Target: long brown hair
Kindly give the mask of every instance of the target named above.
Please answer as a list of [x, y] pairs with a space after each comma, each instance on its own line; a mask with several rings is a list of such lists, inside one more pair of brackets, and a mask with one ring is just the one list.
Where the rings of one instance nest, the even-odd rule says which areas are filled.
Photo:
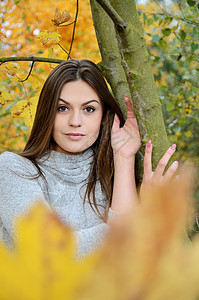
[[[34, 122], [28, 141], [23, 151], [20, 155], [31, 160], [38, 170], [38, 176], [43, 175], [42, 172], [37, 163], [37, 159], [53, 149], [54, 141], [52, 137], [52, 133], [55, 117], [57, 110], [57, 105], [60, 94], [63, 87], [67, 82], [74, 81], [81, 79], [91, 86], [97, 93], [102, 103], [103, 109], [103, 113], [99, 135], [92, 147], [94, 154], [84, 199], [84, 203], [87, 195], [88, 196], [88, 200], [93, 210], [98, 212], [101, 217], [103, 218], [97, 206], [101, 203], [96, 204], [95, 190], [97, 181], [99, 180], [102, 190], [109, 201], [107, 207], [111, 205], [113, 186], [114, 174], [113, 153], [111, 145], [111, 130], [115, 113], [117, 114], [120, 120], [120, 126], [123, 126], [125, 121], [121, 110], [118, 104], [110, 92], [104, 79], [102, 74], [96, 65], [92, 62], [85, 59], [81, 60], [71, 59], [72, 60], [65, 61], [56, 66], [49, 75], [43, 87], [40, 95]], [[93, 195], [93, 205], [91, 201], [91, 192]]]

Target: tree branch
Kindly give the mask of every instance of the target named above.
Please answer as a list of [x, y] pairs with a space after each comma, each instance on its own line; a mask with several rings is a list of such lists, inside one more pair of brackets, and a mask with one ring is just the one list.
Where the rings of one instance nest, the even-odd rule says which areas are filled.
[[126, 23], [120, 16], [117, 12], [111, 5], [107, 0], [96, 0], [99, 4], [109, 16], [112, 20], [114, 23], [117, 30], [122, 30], [126, 29], [127, 26]]
[[60, 59], [56, 59], [40, 57], [35, 57], [31, 56], [33, 57], [6, 57], [0, 58], [0, 65], [1, 65], [6, 62], [15, 61], [24, 61], [41, 62], [52, 63], [56, 63], [58, 64], [65, 60]]
[[68, 55], [67, 60], [72, 57], [70, 56], [71, 54], [73, 44], [75, 33], [76, 26], [77, 20], [79, 9], [79, 0], [77, 0], [76, 12], [76, 16], [75, 17], [73, 31], [72, 36], [71, 43]]

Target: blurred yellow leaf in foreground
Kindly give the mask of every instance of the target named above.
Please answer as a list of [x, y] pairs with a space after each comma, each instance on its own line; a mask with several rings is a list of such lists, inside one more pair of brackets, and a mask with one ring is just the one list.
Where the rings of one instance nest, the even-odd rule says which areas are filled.
[[50, 300], [67, 299], [76, 299], [74, 295], [77, 291], [76, 289], [86, 278], [90, 274], [90, 270], [93, 265], [93, 260], [95, 256], [87, 258], [83, 261], [75, 259], [75, 242], [73, 234], [71, 230], [63, 225], [55, 214], [47, 209], [42, 203], [38, 203], [31, 211], [28, 215], [18, 220], [16, 227], [15, 249], [9, 252], [2, 245], [0, 248], [0, 299], [6, 299], [35, 300], [46, 299]]
[[110, 232], [103, 246], [90, 256], [79, 259], [75, 256], [76, 248], [74, 236], [71, 230], [62, 224], [56, 215], [40, 204], [34, 207], [29, 214], [16, 222], [15, 250], [9, 250], [2, 245], [0, 249], [0, 299], [41, 300], [47, 299], [66, 300], [126, 300], [196, 300], [199, 293], [199, 238], [195, 239], [190, 247], [185, 241], [185, 229], [188, 225], [192, 209], [192, 204], [190, 200], [190, 175], [182, 175], [180, 180], [147, 192], [142, 199], [142, 203], [138, 209], [112, 222]]

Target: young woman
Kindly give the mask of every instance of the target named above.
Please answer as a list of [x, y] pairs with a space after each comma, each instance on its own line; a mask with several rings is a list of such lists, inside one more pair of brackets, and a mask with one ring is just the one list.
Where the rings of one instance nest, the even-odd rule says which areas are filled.
[[[71, 59], [60, 64], [53, 69], [46, 81], [41, 92], [31, 134], [23, 152], [19, 154], [7, 152], [0, 155], [0, 183], [1, 187], [0, 200], [0, 216], [1, 240], [9, 245], [13, 245], [13, 238], [14, 222], [16, 217], [27, 212], [34, 203], [39, 200], [44, 202], [46, 206], [55, 211], [63, 222], [73, 228], [77, 241], [77, 255], [85, 255], [100, 245], [109, 228], [109, 223], [115, 215], [127, 213], [137, 205], [137, 195], [135, 181], [134, 167], [135, 155], [141, 145], [139, 132], [132, 105], [129, 98], [125, 95], [125, 102], [128, 110], [126, 123], [119, 106], [109, 91], [104, 79], [101, 73], [95, 64], [88, 60], [75, 60]], [[175, 150], [175, 145], [169, 148], [161, 160], [155, 172], [152, 171], [151, 162], [152, 145], [150, 140], [146, 148], [144, 167], [145, 169], [143, 185], [160, 179], [168, 161]], [[176, 161], [168, 170], [165, 176], [171, 178], [177, 167]]]

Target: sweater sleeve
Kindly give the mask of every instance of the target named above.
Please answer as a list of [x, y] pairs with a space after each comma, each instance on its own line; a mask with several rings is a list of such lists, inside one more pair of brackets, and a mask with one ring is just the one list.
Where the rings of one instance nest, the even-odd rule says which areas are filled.
[[119, 217], [123, 215], [123, 214], [113, 211], [110, 207], [108, 213], [108, 218], [107, 223], [103, 223], [93, 226], [89, 228], [80, 230], [75, 232], [76, 239], [77, 243], [77, 255], [79, 256], [83, 256], [91, 251], [95, 250], [101, 246], [105, 240], [107, 235], [110, 231], [111, 228], [109, 224], [114, 221]]
[[101, 223], [101, 224], [96, 225], [86, 229], [79, 230], [74, 232], [76, 238], [77, 244], [77, 257], [81, 257], [88, 254], [93, 251], [99, 248], [103, 243], [106, 237], [106, 236], [110, 229], [109, 225], [105, 223]]
[[6, 152], [0, 155], [0, 215], [3, 225], [8, 233], [12, 238], [14, 231], [14, 222], [15, 218], [23, 214], [26, 214], [32, 205], [39, 200], [49, 207], [46, 201], [43, 193], [38, 183], [34, 180], [28, 179], [32, 176], [36, 175], [36, 170], [30, 161], [26, 162], [25, 163], [25, 159], [16, 154], [10, 152]]

